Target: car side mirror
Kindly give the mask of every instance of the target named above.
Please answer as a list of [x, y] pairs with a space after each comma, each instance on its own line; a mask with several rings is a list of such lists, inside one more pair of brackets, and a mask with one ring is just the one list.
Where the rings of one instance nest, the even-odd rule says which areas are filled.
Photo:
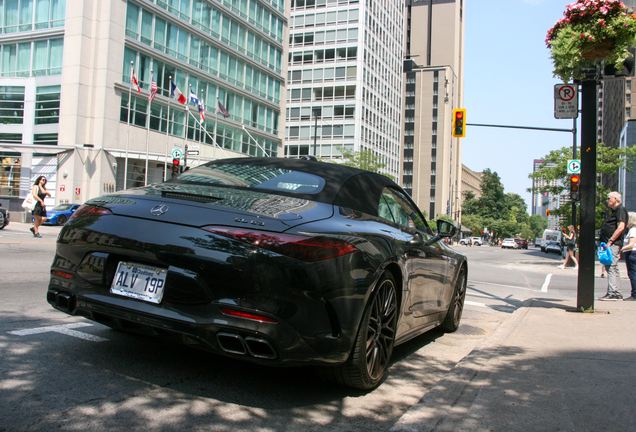
[[448, 238], [453, 237], [456, 233], [457, 229], [454, 224], [446, 220], [442, 219], [439, 219], [436, 221], [437, 225], [437, 234], [426, 242], [426, 247], [437, 242], [443, 238]]
[[456, 226], [452, 223], [443, 219], [439, 219], [436, 221], [437, 225], [437, 235], [441, 237], [452, 237], [456, 234], [457, 230]]

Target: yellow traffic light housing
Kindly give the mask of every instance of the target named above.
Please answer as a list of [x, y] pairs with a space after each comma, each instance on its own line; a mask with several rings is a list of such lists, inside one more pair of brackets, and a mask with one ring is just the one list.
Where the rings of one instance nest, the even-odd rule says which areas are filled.
[[546, 212], [546, 216], [549, 217], [550, 215], [550, 209], [547, 209]]
[[453, 109], [453, 114], [452, 137], [465, 137], [465, 125], [466, 109]]

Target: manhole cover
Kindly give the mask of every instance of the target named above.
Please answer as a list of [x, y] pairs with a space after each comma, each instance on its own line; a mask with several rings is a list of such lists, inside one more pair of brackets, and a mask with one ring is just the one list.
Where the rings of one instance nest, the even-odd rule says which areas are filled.
[[455, 333], [455, 334], [459, 334], [473, 336], [480, 336], [486, 334], [486, 332], [484, 329], [470, 325], [462, 324], [459, 328]]

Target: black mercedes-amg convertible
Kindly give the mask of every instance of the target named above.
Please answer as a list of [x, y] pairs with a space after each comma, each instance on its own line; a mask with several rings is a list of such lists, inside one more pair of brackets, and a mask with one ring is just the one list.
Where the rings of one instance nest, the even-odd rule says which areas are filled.
[[410, 197], [393, 181], [382, 175], [349, 167], [312, 160], [269, 158], [239, 158], [214, 161], [194, 168], [166, 182], [105, 195], [85, 202], [71, 217], [59, 234], [47, 295], [48, 303], [67, 314], [81, 316], [117, 329], [157, 336], [231, 357], [273, 366], [316, 365], [327, 380], [365, 390], [378, 386], [387, 371], [393, 347], [438, 326], [451, 333], [459, 327], [466, 292], [467, 264], [465, 256], [447, 247], [442, 240], [455, 234], [455, 225], [440, 219], [434, 234]]

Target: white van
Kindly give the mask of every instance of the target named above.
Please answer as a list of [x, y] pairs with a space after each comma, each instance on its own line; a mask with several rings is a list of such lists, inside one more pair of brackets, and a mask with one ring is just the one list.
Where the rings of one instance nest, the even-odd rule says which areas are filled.
[[541, 242], [541, 251], [545, 253], [545, 247], [547, 242], [550, 241], [555, 241], [561, 244], [562, 236], [562, 232], [558, 230], [552, 230], [546, 229], [543, 234]]

